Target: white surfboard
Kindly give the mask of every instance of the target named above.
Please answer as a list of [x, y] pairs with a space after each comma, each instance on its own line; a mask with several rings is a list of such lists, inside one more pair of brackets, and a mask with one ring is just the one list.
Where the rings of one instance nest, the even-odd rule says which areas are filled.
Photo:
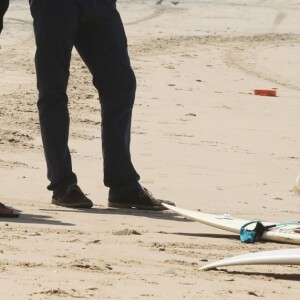
[[[242, 226], [251, 221], [252, 220], [241, 219], [235, 218], [227, 214], [223, 215], [218, 215], [199, 212], [188, 210], [173, 206], [162, 204], [167, 208], [172, 211], [178, 214], [201, 223], [227, 231], [239, 234], [239, 232]], [[293, 244], [300, 244], [300, 223], [295, 224], [287, 224], [283, 226], [274, 227], [267, 231], [262, 235], [261, 239], [264, 240], [279, 242]], [[262, 224], [266, 226], [281, 223], [276, 223], [266, 222], [262, 221]], [[298, 233], [294, 231], [297, 229]]]
[[218, 267], [240, 265], [247, 265], [270, 264], [293, 265], [300, 265], [300, 249], [283, 249], [285, 250], [263, 251], [264, 252], [250, 253], [246, 254], [232, 257], [217, 261], [207, 264], [200, 268], [202, 270], [206, 270], [213, 269]]

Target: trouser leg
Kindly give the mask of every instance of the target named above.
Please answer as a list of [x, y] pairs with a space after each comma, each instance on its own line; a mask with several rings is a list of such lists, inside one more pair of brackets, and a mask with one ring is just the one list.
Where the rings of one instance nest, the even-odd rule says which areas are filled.
[[9, 0], [1, 0], [0, 3], [0, 34], [3, 28], [3, 18], [9, 6]]
[[37, 49], [35, 58], [37, 79], [37, 85], [39, 93], [38, 102], [38, 107], [42, 139], [47, 166], [47, 176], [50, 181], [49, 190], [62, 189], [69, 185], [77, 182], [76, 176], [72, 171], [72, 167], [70, 154], [68, 146], [69, 126], [68, 98], [66, 93], [69, 75], [69, 69], [72, 49], [78, 26], [78, 18], [77, 9], [73, 0], [30, 0], [32, 15], [34, 19], [34, 29]]
[[127, 41], [122, 22], [113, 0], [90, 0], [91, 8], [90, 17], [80, 28], [75, 43], [76, 48], [90, 70], [93, 76], [93, 83], [99, 92], [101, 105], [102, 125], [102, 143], [104, 166], [104, 184], [110, 188], [110, 197], [114, 197], [118, 195], [126, 192], [139, 186], [139, 177], [132, 164], [130, 152], [130, 138], [132, 111], [135, 96], [136, 84], [135, 76], [130, 64], [127, 49]]

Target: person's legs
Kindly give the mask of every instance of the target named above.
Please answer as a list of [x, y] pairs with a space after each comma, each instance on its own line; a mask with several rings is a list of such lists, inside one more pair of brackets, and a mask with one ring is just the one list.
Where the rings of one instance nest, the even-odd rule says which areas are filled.
[[[127, 49], [127, 42], [121, 19], [116, 9], [114, 0], [88, 0], [89, 5], [88, 17], [85, 23], [81, 24], [75, 43], [76, 48], [90, 70], [93, 76], [93, 83], [99, 92], [101, 103], [102, 125], [102, 142], [104, 165], [104, 184], [110, 188], [110, 196], [115, 196], [139, 187], [139, 176], [135, 170], [131, 161], [130, 150], [130, 136], [132, 112], [132, 108], [134, 103], [136, 84], [135, 76], [130, 64]], [[86, 2], [86, 0], [81, 0], [81, 3]]]
[[51, 183], [47, 189], [52, 190], [64, 188], [71, 184], [76, 184], [77, 179], [75, 175], [72, 171], [71, 159], [68, 147], [69, 123], [68, 98], [66, 93], [69, 75], [69, 68], [72, 48], [78, 27], [77, 12], [73, 0], [31, 0], [31, 10], [34, 21], [34, 29], [37, 49], [35, 58], [37, 79], [37, 84], [39, 93], [38, 106], [41, 131], [48, 172], [48, 178]]
[[138, 182], [140, 178], [135, 170], [131, 161], [130, 150], [130, 138], [132, 111], [135, 98], [136, 82], [135, 76], [130, 64], [127, 48], [127, 41], [122, 22], [115, 5], [116, 0], [79, 0], [83, 8], [86, 3], [90, 4], [86, 20], [80, 27], [75, 43], [76, 48], [90, 70], [93, 76], [93, 83], [99, 92], [101, 105], [102, 123], [102, 142], [104, 165], [104, 184], [110, 188], [108, 206], [119, 208], [136, 208], [156, 210], [162, 210], [167, 209], [161, 204], [164, 202], [174, 206], [174, 203], [156, 199], [146, 189], [142, 188]]
[[92, 203], [82, 192], [76, 184], [77, 180], [76, 176], [72, 171], [71, 157], [68, 146], [69, 126], [68, 98], [66, 93], [69, 76], [69, 69], [71, 57], [71, 52], [73, 47], [79, 24], [79, 18], [78, 7], [75, 0], [30, 0], [31, 12], [34, 19], [34, 29], [37, 49], [35, 58], [37, 78], [37, 85], [39, 93], [38, 106], [40, 123], [42, 138], [47, 166], [47, 174], [50, 181], [48, 189], [53, 191], [52, 203], [58, 205], [70, 207], [87, 208], [92, 207]]

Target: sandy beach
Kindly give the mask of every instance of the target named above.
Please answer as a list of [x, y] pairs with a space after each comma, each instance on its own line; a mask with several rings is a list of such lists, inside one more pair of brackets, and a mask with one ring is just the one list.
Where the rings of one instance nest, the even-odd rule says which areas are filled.
[[[218, 214], [226, 213], [240, 218], [273, 221], [300, 221], [300, 200], [292, 191], [295, 179], [300, 172], [300, 71], [300, 2], [277, 0], [220, 1], [182, 0], [118, 0], [117, 5], [126, 28], [132, 65], [136, 74], [138, 86], [133, 118], [131, 150], [134, 164], [141, 177], [141, 183], [159, 198], [175, 201], [178, 207]], [[34, 61], [35, 46], [28, 1], [12, 0], [0, 39], [0, 201], [21, 211], [20, 219], [1, 219], [0, 258], [0, 273], [1, 299], [256, 299], [299, 299], [300, 266], [245, 266], [225, 267], [210, 271], [200, 271], [199, 267], [216, 260], [251, 252], [300, 247], [295, 245], [264, 242], [241, 244], [238, 236], [191, 221], [169, 212], [152, 212], [140, 210], [110, 209], [106, 207], [108, 190], [103, 184], [99, 99], [88, 70], [74, 49], [68, 93], [71, 119], [70, 142], [74, 169], [79, 179], [79, 184], [96, 205], [92, 210], [79, 210], [57, 207], [51, 204], [51, 194], [47, 189], [46, 168], [40, 135], [36, 103], [37, 97]], [[254, 96], [253, 89], [277, 89], [277, 97]]]

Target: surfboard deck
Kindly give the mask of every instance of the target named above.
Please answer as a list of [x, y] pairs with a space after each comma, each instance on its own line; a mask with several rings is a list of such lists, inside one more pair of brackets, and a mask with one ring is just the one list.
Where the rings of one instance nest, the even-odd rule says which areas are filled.
[[[167, 208], [172, 211], [178, 214], [188, 218], [206, 225], [221, 229], [227, 231], [239, 234], [240, 228], [244, 225], [253, 220], [250, 220], [235, 218], [229, 215], [218, 215], [189, 210], [165, 204], [162, 204]], [[293, 244], [300, 244], [300, 233], [293, 231], [297, 228], [300, 228], [300, 224], [295, 224], [287, 225], [283, 227], [275, 227], [265, 232], [261, 238], [263, 240], [277, 242]], [[261, 221], [265, 226], [278, 224], [280, 223], [276, 223]]]
[[293, 265], [300, 265], [300, 249], [283, 249], [285, 250], [280, 250], [266, 251], [246, 254], [232, 257], [210, 263], [205, 265], [200, 268], [202, 270], [206, 270], [213, 269], [219, 267], [239, 265], [247, 265], [270, 264]]

